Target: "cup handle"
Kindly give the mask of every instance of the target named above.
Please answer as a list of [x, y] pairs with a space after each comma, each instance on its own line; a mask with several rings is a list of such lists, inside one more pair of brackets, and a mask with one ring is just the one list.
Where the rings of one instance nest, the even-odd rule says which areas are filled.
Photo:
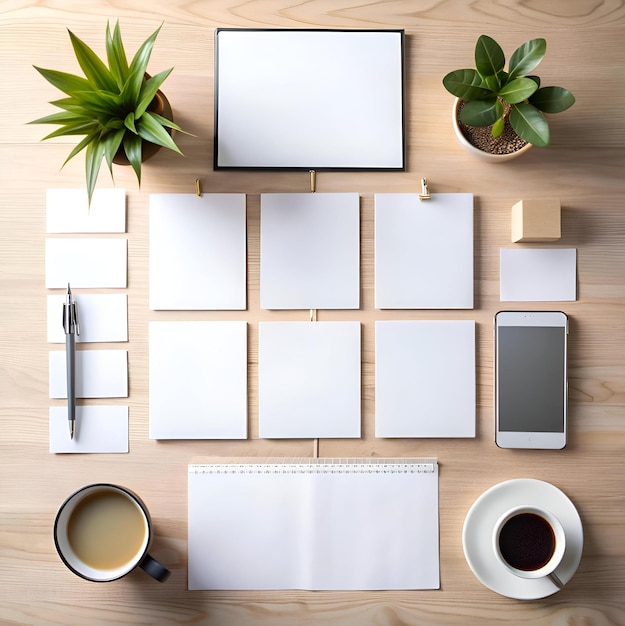
[[169, 577], [171, 572], [148, 554], [144, 558], [139, 565], [142, 570], [159, 582], [165, 582]]
[[564, 586], [564, 584], [554, 571], [547, 575], [547, 577], [559, 588], [557, 589], [562, 589]]

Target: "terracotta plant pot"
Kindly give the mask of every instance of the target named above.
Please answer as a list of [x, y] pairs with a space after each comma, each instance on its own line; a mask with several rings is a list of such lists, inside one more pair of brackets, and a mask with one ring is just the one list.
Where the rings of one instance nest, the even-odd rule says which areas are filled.
[[[159, 90], [156, 94], [151, 104], [149, 105], [148, 110], [164, 117], [173, 122], [173, 114], [171, 106], [165, 95]], [[163, 146], [145, 141], [144, 141], [142, 143], [142, 156], [141, 161], [145, 162], [157, 153]], [[119, 165], [131, 165], [121, 145], [112, 162]], [[167, 128], [166, 130], [171, 136], [171, 129]]]
[[458, 120], [458, 115], [462, 100], [456, 97], [452, 110], [452, 122], [455, 134], [458, 140], [465, 150], [471, 154], [483, 160], [494, 162], [504, 162], [516, 158], [525, 153], [532, 148], [532, 144], [526, 143], [521, 147], [511, 152], [501, 153], [489, 152], [481, 149], [469, 141], [463, 132], [460, 124]]

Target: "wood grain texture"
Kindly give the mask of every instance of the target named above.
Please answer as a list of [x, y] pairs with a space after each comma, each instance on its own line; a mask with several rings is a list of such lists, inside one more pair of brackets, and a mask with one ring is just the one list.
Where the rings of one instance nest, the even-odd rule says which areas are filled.
[[[280, 0], [187, 2], [183, 0], [95, 0], [79, 3], [68, 0], [3, 0], [0, 7], [0, 355], [0, 624], [206, 624], [211, 626], [368, 625], [390, 626], [500, 624], [599, 626], [625, 624], [625, 189], [625, 2], [621, 0], [371, 0]], [[363, 437], [358, 440], [321, 440], [320, 456], [437, 456], [440, 463], [440, 520], [441, 590], [411, 592], [186, 592], [186, 468], [192, 457], [211, 455], [244, 457], [313, 456], [315, 442], [258, 440], [257, 355], [258, 322], [269, 320], [306, 319], [307, 312], [269, 312], [259, 307], [259, 193], [309, 191], [307, 173], [212, 172], [213, 33], [216, 27], [404, 28], [407, 35], [407, 172], [397, 173], [324, 173], [317, 176], [317, 190], [361, 193], [361, 310], [318, 312], [318, 320], [361, 320], [363, 327]], [[59, 96], [33, 69], [32, 65], [77, 71], [66, 31], [68, 27], [102, 53], [106, 21], [119, 18], [128, 50], [133, 50], [163, 22], [149, 67], [154, 71], [175, 67], [165, 86], [178, 122], [196, 137], [178, 135], [185, 157], [161, 152], [145, 166], [141, 190], [128, 170], [116, 168], [114, 182], [128, 193], [129, 288], [130, 454], [122, 455], [54, 456], [48, 452], [48, 385], [44, 271], [45, 191], [49, 187], [84, 187], [80, 157], [58, 171], [70, 148], [67, 140], [39, 144], [45, 129], [25, 123], [53, 111], [47, 102]], [[571, 317], [569, 446], [560, 452], [498, 450], [493, 442], [493, 362], [492, 319], [496, 310], [515, 307], [499, 301], [499, 249], [510, 244], [510, 208], [527, 197], [558, 197], [562, 205], [562, 239], [552, 245], [578, 248], [579, 299], [562, 307]], [[374, 435], [374, 321], [378, 319], [432, 319], [475, 319], [477, 323], [477, 436], [475, 440], [376, 439]], [[148, 440], [148, 321], [158, 319], [241, 319], [249, 322], [250, 436], [245, 442]], [[421, 177], [428, 177], [431, 191], [475, 193], [475, 311], [376, 311], [373, 306], [373, 193], [418, 191]], [[486, 589], [472, 574], [462, 554], [462, 524], [469, 507], [482, 492], [497, 482], [518, 477], [546, 479], [566, 492], [578, 508], [586, 531], [582, 564], [571, 582], [555, 596], [534, 602], [511, 601]], [[198, 177], [205, 192], [244, 192], [248, 194], [248, 310], [243, 312], [156, 312], [148, 310], [148, 193], [193, 191]], [[440, 80], [451, 69], [471, 65], [475, 39], [484, 32], [498, 39], [508, 54], [523, 41], [540, 35], [548, 40], [548, 53], [539, 70], [544, 82], [568, 87], [578, 98], [574, 108], [551, 119], [552, 147], [532, 150], [520, 160], [498, 165], [476, 162], [457, 145], [450, 123], [452, 100]], [[160, 586], [139, 571], [116, 583], [99, 585], [83, 582], [65, 569], [55, 553], [51, 529], [57, 506], [76, 487], [105, 479], [138, 491], [149, 506], [157, 530], [152, 553], [174, 571], [170, 581]], [[113, 184], [103, 170], [100, 186]]]

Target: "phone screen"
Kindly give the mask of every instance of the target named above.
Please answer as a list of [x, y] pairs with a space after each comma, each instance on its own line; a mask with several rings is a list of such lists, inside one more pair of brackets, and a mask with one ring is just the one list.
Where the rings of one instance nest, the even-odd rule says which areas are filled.
[[565, 359], [566, 349], [566, 332], [564, 327], [516, 326], [501, 326], [498, 331], [497, 345], [498, 375], [499, 392], [498, 396], [499, 430], [506, 432], [529, 432], [560, 433], [564, 432], [566, 385]]

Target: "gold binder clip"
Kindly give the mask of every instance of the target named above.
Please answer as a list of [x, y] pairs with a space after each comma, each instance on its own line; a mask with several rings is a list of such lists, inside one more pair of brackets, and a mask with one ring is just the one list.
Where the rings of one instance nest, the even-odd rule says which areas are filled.
[[195, 192], [197, 197], [201, 197], [202, 195], [200, 179], [198, 177], [195, 182]]
[[310, 177], [310, 190], [312, 193], [316, 192], [316, 172], [315, 170], [311, 170], [309, 171]]
[[419, 195], [419, 200], [430, 200], [431, 198], [428, 188], [427, 179], [423, 178], [421, 181], [422, 192]]

